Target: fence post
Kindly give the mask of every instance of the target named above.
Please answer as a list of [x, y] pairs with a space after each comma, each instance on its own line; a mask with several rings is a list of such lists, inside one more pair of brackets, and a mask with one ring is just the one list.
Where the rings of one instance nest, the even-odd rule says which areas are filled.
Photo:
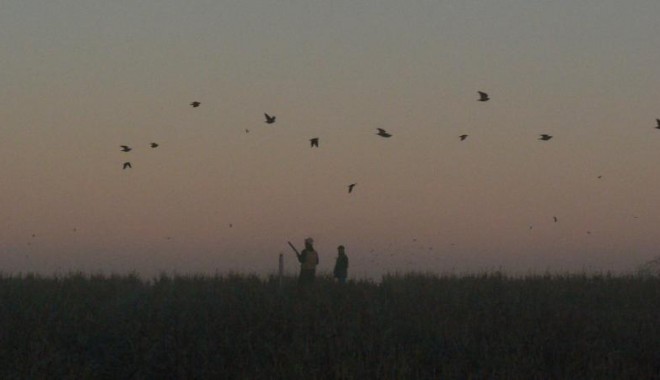
[[283, 285], [283, 278], [284, 264], [284, 260], [283, 253], [280, 253], [279, 256], [279, 287], [280, 291], [282, 291]]

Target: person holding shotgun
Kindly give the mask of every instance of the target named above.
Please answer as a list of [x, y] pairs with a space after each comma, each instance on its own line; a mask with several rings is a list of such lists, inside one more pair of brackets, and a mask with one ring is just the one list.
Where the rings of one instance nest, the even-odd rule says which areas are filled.
[[301, 265], [299, 279], [299, 285], [305, 285], [313, 283], [315, 278], [316, 267], [319, 262], [318, 253], [314, 250], [312, 237], [304, 240], [305, 248], [300, 252], [295, 248], [291, 242], [287, 242], [294, 251]]

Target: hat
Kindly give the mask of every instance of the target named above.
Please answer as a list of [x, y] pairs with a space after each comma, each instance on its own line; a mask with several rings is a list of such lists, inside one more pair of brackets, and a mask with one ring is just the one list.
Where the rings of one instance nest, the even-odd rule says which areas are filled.
[[307, 237], [309, 238], [306, 238], [304, 242], [307, 244], [313, 244], [313, 239], [311, 237]]

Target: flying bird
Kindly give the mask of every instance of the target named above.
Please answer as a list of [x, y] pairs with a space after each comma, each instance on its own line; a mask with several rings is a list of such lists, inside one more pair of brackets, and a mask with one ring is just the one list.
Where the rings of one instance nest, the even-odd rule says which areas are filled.
[[546, 141], [550, 140], [553, 136], [546, 134], [541, 134], [539, 138], [539, 140]]
[[130, 162], [126, 162], [123, 164], [123, 168], [124, 170], [128, 168], [132, 168], [132, 166]]
[[319, 147], [319, 138], [312, 138], [309, 140], [310, 142], [311, 147]]
[[489, 95], [487, 93], [480, 91], [478, 91], [478, 93], [480, 97], [478, 100], [478, 101], [485, 102], [489, 100], [490, 100]]
[[130, 147], [125, 145], [124, 145], [119, 146], [123, 149], [120, 150], [123, 152], [129, 152], [133, 149], [131, 148]]
[[356, 183], [351, 183], [353, 184], [348, 185], [348, 193], [351, 193], [356, 185]]
[[459, 136], [460, 140], [460, 141], [464, 141], [468, 136], [467, 134], [464, 134]]
[[196, 108], [200, 106], [202, 104], [198, 101], [194, 101], [189, 104], [194, 108]]
[[391, 137], [392, 135], [381, 128], [377, 128], [378, 132], [377, 135], [382, 137], [387, 138]]
[[154, 142], [153, 141], [150, 145], [151, 148], [156, 148], [160, 145], [158, 144]]
[[555, 223], [558, 222], [558, 218], [555, 216], [553, 216], [554, 221]]
[[276, 117], [275, 115], [271, 116], [269, 114], [265, 113], [264, 114], [265, 118], [266, 118], [265, 122], [268, 124], [272, 124], [275, 123]]
[[657, 119], [656, 117], [657, 126], [654, 128], [659, 129], [660, 129], [660, 119]]

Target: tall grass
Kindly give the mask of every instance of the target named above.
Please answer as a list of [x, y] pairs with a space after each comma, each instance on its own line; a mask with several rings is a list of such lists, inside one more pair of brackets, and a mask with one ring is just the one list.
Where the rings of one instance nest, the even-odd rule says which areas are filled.
[[342, 286], [322, 276], [311, 289], [298, 289], [295, 278], [287, 278], [281, 290], [276, 278], [262, 279], [251, 275], [205, 276], [162, 276], [152, 281], [144, 281], [135, 276], [89, 276], [80, 274], [51, 278], [28, 275], [0, 277], [0, 379], [56, 378], [135, 379], [149, 378], [166, 379], [236, 378], [240, 379], [353, 378], [403, 379], [442, 378], [660, 378], [660, 278], [573, 275], [512, 278], [496, 273], [463, 276], [389, 275], [380, 282], [354, 281]]

